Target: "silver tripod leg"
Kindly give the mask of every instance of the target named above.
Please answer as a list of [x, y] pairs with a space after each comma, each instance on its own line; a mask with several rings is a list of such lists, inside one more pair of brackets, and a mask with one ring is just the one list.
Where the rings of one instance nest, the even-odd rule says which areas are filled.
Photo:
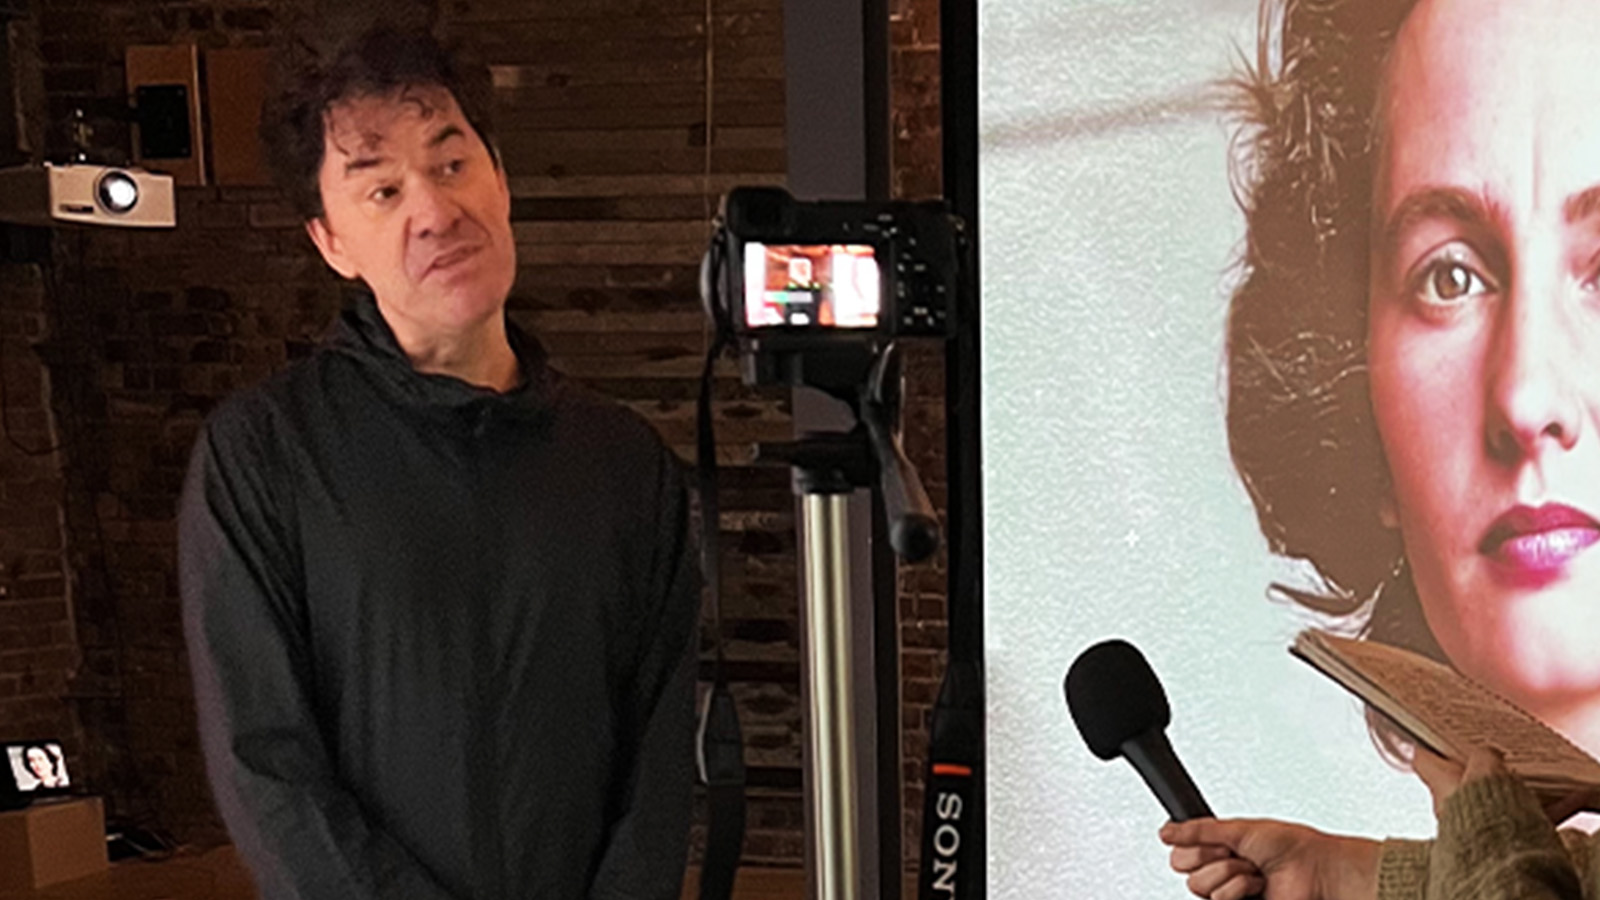
[[806, 784], [815, 818], [810, 840], [815, 866], [817, 900], [857, 900], [860, 881], [857, 796], [857, 743], [854, 735], [851, 700], [853, 688], [850, 585], [851, 581], [848, 518], [849, 494], [806, 494], [803, 498], [804, 559], [806, 568], [806, 606], [803, 612], [807, 654], [805, 672], [809, 701], [809, 741], [810, 763]]

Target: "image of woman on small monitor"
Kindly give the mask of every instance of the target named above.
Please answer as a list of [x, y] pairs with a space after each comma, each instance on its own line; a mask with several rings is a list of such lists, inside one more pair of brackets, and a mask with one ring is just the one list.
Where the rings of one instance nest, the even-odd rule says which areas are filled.
[[30, 744], [11, 748], [13, 773], [19, 790], [26, 792], [40, 790], [59, 790], [70, 786], [64, 757], [58, 744]]

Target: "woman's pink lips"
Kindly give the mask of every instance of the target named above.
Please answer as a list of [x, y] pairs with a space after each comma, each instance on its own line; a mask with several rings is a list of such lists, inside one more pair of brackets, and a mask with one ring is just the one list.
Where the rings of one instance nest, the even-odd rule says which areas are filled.
[[1519, 506], [1505, 513], [1491, 525], [1479, 546], [1480, 552], [1500, 564], [1516, 582], [1537, 586], [1559, 577], [1574, 558], [1600, 540], [1600, 522], [1580, 511], [1561, 504], [1549, 504], [1538, 508]]

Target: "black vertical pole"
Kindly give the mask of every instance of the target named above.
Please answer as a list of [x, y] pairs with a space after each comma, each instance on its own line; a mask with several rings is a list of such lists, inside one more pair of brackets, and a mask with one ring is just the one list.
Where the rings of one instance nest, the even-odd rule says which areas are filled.
[[959, 332], [948, 346], [946, 358], [946, 419], [950, 533], [949, 588], [949, 644], [952, 658], [982, 663], [982, 556], [979, 381], [978, 274], [976, 267], [980, 232], [978, 193], [978, 41], [976, 0], [941, 0], [941, 61], [942, 165], [946, 199], [967, 224], [972, 264], [959, 297]]
[[[882, 492], [872, 491], [872, 561], [874, 609], [874, 675], [876, 707], [876, 767], [879, 900], [901, 900], [903, 878], [902, 817], [901, 694], [897, 559], [889, 543]], [[863, 113], [865, 197], [870, 202], [885, 202], [892, 197], [891, 56], [888, 0], [863, 0], [862, 41]]]

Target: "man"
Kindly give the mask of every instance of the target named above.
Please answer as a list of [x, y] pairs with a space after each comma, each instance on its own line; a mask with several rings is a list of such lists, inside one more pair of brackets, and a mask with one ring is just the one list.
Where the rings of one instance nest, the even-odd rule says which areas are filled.
[[263, 127], [275, 167], [328, 265], [371, 291], [343, 313], [330, 339], [308, 359], [224, 404], [208, 421], [195, 449], [179, 518], [184, 615], [208, 769], [223, 817], [266, 898], [671, 898], [680, 891], [692, 778], [692, 706], [698, 595], [677, 461], [639, 418], [568, 383], [547, 368], [540, 345], [508, 324], [503, 309], [516, 271], [507, 180], [490, 141], [485, 82], [475, 82], [429, 37], [374, 30], [345, 46], [328, 65], [304, 67], [270, 107]]

